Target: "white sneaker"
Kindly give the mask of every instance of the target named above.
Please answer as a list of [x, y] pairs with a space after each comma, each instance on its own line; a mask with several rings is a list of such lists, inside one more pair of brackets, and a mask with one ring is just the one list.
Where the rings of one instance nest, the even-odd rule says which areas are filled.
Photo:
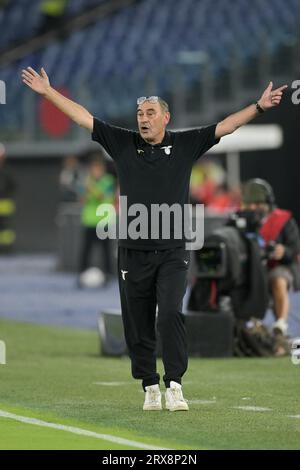
[[143, 407], [144, 412], [145, 411], [151, 411], [162, 410], [161, 398], [161, 394], [158, 383], [154, 385], [145, 387], [146, 391], [145, 395], [145, 399]]
[[167, 388], [165, 395], [166, 406], [166, 410], [167, 409], [171, 411], [188, 411], [189, 409], [188, 405], [184, 398], [182, 393], [182, 389], [181, 385], [175, 382], [171, 381], [170, 384], [170, 388]]

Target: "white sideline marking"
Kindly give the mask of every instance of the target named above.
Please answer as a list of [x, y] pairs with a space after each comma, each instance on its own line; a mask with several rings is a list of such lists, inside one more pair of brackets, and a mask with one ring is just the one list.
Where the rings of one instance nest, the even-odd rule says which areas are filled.
[[300, 419], [300, 415], [290, 415], [287, 417], [291, 418]]
[[273, 411], [269, 408], [260, 407], [252, 406], [236, 406], [232, 408], [243, 410], [246, 411], [258, 411], [262, 412], [269, 411]]
[[[135, 385], [137, 384], [133, 381], [120, 381], [102, 382], [98, 381], [100, 382], [93, 382], [93, 385], [106, 386], [118, 386], [131, 385]], [[184, 383], [184, 385], [188, 385], [194, 383], [190, 381], [188, 381]], [[142, 391], [144, 394], [143, 390]]]
[[95, 382], [92, 384], [102, 386], [116, 386], [131, 385], [135, 385], [135, 383], [133, 382]]
[[167, 449], [150, 445], [135, 441], [129, 440], [111, 435], [105, 434], [101, 434], [94, 432], [75, 427], [52, 423], [43, 421], [38, 419], [21, 416], [0, 410], [0, 417], [6, 418], [21, 422], [27, 424], [35, 425], [64, 431], [84, 436], [92, 437], [94, 438], [112, 442], [118, 444], [144, 449], [155, 450], [167, 450]]
[[197, 400], [187, 400], [188, 404], [198, 404], [202, 405], [211, 404], [216, 404], [216, 400], [199, 400], [195, 399]]

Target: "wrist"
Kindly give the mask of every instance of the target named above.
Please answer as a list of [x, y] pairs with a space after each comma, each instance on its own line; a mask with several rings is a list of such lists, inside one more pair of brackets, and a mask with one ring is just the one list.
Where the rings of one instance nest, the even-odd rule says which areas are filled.
[[259, 101], [258, 100], [255, 104], [257, 112], [260, 114], [262, 114], [266, 111], [261, 105]]
[[43, 93], [41, 93], [43, 97], [48, 98], [50, 96], [52, 89], [51, 85], [49, 85], [45, 90]]

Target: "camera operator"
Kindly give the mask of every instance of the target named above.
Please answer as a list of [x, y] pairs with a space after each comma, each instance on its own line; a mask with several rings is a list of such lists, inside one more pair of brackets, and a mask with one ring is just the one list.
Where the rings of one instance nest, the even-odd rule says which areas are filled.
[[289, 289], [300, 290], [300, 239], [299, 232], [296, 221], [293, 218], [291, 212], [277, 208], [275, 204], [275, 199], [272, 187], [264, 180], [258, 178], [247, 181], [242, 190], [242, 195], [243, 209], [254, 211], [258, 214], [261, 219], [260, 234], [265, 244], [265, 249], [268, 258], [267, 263], [270, 290], [273, 302], [273, 309], [276, 320], [273, 325], [274, 332], [285, 335], [287, 332], [287, 322], [289, 310]]

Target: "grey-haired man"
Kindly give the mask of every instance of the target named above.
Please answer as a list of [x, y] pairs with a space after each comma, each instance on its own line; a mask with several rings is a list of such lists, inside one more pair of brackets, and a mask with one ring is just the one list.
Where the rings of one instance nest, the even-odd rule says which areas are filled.
[[[120, 184], [120, 194], [128, 198], [128, 207], [134, 208], [136, 204], [142, 204], [150, 210], [153, 205], [167, 204], [171, 208], [175, 203], [181, 207], [188, 203], [190, 173], [194, 162], [224, 136], [232, 133], [268, 109], [279, 105], [286, 85], [274, 90], [271, 82], [257, 103], [251, 105], [216, 124], [206, 127], [180, 132], [166, 131], [170, 118], [170, 113], [167, 103], [157, 96], [139, 98], [137, 102], [137, 114], [138, 132], [128, 130], [112, 126], [92, 116], [85, 108], [63, 96], [51, 87], [46, 73], [43, 68], [39, 74], [29, 66], [22, 74], [24, 83], [36, 92], [41, 94], [78, 124], [92, 132], [92, 138], [104, 147], [116, 163]], [[189, 260], [189, 253], [185, 248], [185, 240], [174, 237], [175, 229], [173, 222], [168, 239], [163, 238], [160, 233], [158, 237], [150, 238], [127, 239], [119, 241], [119, 283], [125, 336], [131, 360], [133, 377], [141, 380], [145, 393], [144, 410], [162, 410], [159, 382], [160, 378], [156, 368], [156, 310], [158, 306], [157, 326], [162, 340], [162, 358], [165, 370], [164, 380], [166, 388], [166, 408], [172, 411], [188, 411], [188, 405], [182, 395], [181, 380], [187, 368], [188, 361], [186, 336], [182, 311], [182, 301], [186, 287], [186, 277]]]

